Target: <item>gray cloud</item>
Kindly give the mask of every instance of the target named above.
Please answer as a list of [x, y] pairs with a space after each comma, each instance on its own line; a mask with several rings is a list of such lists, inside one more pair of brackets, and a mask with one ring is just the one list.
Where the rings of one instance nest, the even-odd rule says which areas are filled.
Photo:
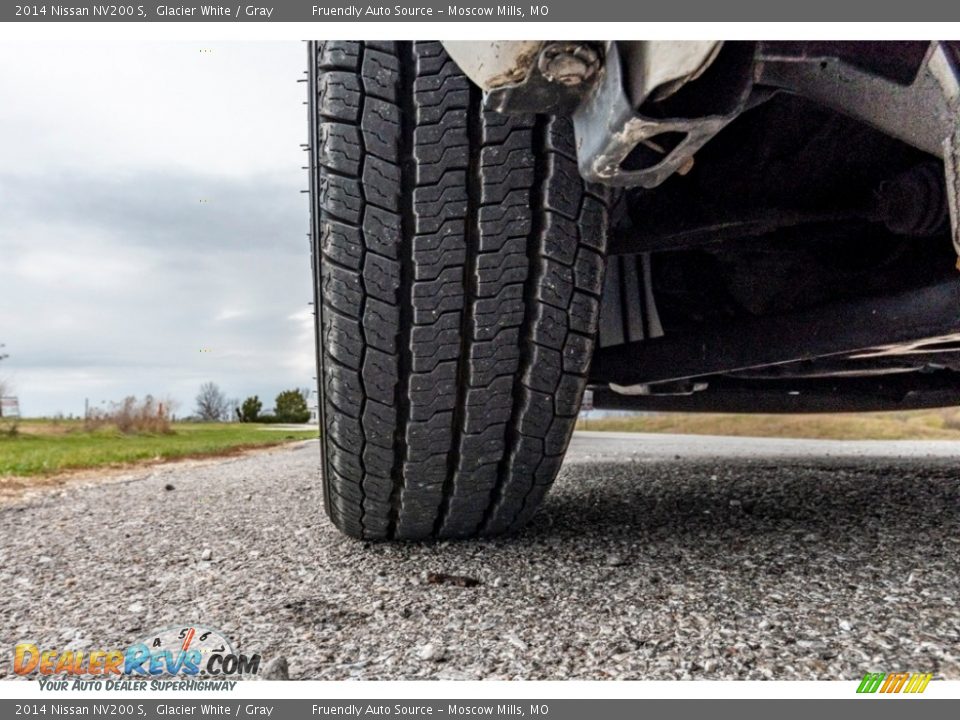
[[[0, 337], [11, 356], [0, 369], [14, 384], [27, 414], [79, 413], [86, 397], [95, 403], [132, 394], [171, 395], [189, 413], [198, 384], [214, 379], [233, 397], [256, 393], [269, 400], [281, 389], [312, 384], [313, 369], [306, 197], [298, 192], [306, 181], [299, 145], [305, 133], [301, 87], [293, 83], [304, 59], [300, 44], [233, 44], [222, 48], [216, 71], [196, 72], [195, 45], [135, 45], [73, 58], [70, 72], [78, 75], [65, 93], [76, 101], [52, 128], [48, 114], [51, 98], [43, 92], [62, 57], [33, 52], [26, 66], [38, 86], [28, 95], [21, 80], [0, 79], [0, 95], [14, 100], [15, 112], [0, 111], [0, 159], [0, 181]], [[130, 127], [124, 90], [132, 76], [131, 62], [144, 78], [163, 75], [166, 82], [150, 86], [150, 127], [164, 127], [170, 132], [142, 137], [143, 127]], [[131, 57], [125, 66], [115, 68], [106, 60], [117, 55]], [[18, 137], [33, 118], [36, 133]], [[69, 143], [80, 149], [63, 153]]]
[[[196, 173], [146, 170], [108, 177], [78, 174], [49, 177], [25, 176], [0, 173], [0, 194], [7, 206], [4, 212], [5, 222], [23, 226], [59, 224], [111, 236], [120, 235], [130, 244], [156, 248], [189, 250], [200, 244], [212, 251], [257, 250], [269, 241], [278, 252], [290, 251], [302, 254], [308, 202], [298, 190], [308, 182], [305, 174], [283, 178], [264, 176], [253, 178], [206, 176]], [[7, 241], [17, 243], [14, 236]]]

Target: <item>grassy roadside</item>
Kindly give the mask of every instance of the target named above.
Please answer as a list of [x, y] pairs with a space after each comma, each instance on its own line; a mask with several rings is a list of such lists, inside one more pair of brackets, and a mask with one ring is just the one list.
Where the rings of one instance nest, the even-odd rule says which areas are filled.
[[960, 440], [960, 408], [883, 413], [808, 415], [771, 415], [697, 414], [668, 413], [644, 415], [580, 418], [576, 429], [583, 430], [765, 437], [856, 440]]
[[141, 462], [227, 454], [244, 449], [277, 445], [294, 440], [317, 438], [317, 431], [266, 429], [265, 425], [232, 423], [214, 424], [177, 423], [170, 434], [122, 434], [110, 427], [87, 432], [80, 421], [65, 421], [55, 422], [26, 420], [20, 424], [18, 434], [12, 436], [0, 435], [0, 476], [44, 476], [72, 470]]

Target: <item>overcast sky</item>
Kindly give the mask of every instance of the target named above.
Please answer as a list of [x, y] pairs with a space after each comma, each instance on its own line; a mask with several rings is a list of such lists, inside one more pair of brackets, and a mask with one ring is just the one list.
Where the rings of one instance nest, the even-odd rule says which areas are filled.
[[87, 397], [92, 405], [148, 393], [177, 399], [181, 416], [191, 413], [199, 384], [212, 379], [232, 398], [259, 394], [267, 409], [280, 389], [314, 385], [307, 199], [299, 190], [307, 186], [306, 155], [298, 145], [306, 141], [305, 85], [295, 82], [305, 68], [305, 46], [300, 43], [142, 43], [130, 44], [0, 44], [0, 228], [0, 340], [11, 357], [0, 364], [0, 377], [11, 382], [24, 415], [81, 414]]

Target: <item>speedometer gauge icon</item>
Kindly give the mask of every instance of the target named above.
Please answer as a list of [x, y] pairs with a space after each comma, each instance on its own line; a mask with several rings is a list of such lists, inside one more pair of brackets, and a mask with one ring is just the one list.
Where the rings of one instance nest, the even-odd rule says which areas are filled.
[[200, 670], [200, 675], [205, 675], [211, 656], [218, 655], [224, 657], [236, 654], [233, 645], [222, 631], [205, 625], [196, 624], [166, 627], [140, 640], [150, 649], [151, 655], [155, 656], [167, 654], [184, 657], [189, 653], [196, 659], [195, 664]]

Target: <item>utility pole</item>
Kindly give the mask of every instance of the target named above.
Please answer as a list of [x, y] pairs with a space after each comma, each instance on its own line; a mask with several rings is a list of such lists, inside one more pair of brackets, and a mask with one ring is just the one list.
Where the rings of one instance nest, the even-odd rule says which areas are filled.
[[[2, 397], [0, 397], [0, 418], [4, 417], [3, 416], [3, 408]], [[9, 355], [0, 351], [0, 361], [6, 359]], [[3, 386], [3, 382], [0, 382], [0, 396], [3, 396], [2, 390]], [[6, 345], [0, 344], [0, 350]]]

